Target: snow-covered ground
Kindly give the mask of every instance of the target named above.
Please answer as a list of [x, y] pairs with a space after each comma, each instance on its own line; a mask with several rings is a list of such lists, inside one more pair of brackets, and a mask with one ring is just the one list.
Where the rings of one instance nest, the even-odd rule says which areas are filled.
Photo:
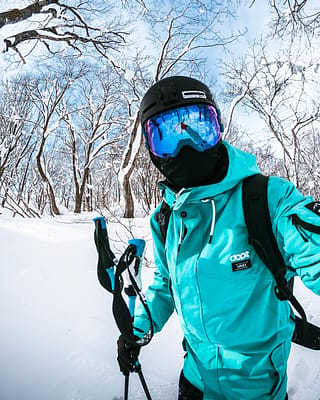
[[[77, 217], [69, 216], [52, 219], [33, 220], [12, 218], [4, 210], [0, 217], [0, 248], [1, 252], [0, 299], [1, 330], [0, 337], [0, 400], [121, 400], [123, 395], [124, 378], [119, 372], [116, 360], [116, 341], [118, 334], [111, 312], [111, 296], [100, 286], [96, 277], [96, 265], [97, 257], [93, 239], [94, 226], [91, 215]], [[172, 317], [162, 333], [155, 336], [150, 345], [141, 352], [140, 360], [153, 400], [174, 400], [177, 396], [177, 382], [183, 359], [181, 347], [181, 334], [176, 317]], [[320, 353], [293, 346], [289, 362], [289, 400], [320, 400]], [[297, 290], [309, 316], [320, 324], [320, 299], [298, 283]], [[147, 240], [147, 256], [150, 260], [152, 256], [148, 219], [135, 219], [133, 227], [134, 234]], [[135, 374], [130, 377], [130, 400], [145, 399], [138, 377]], [[125, 238], [126, 232], [121, 224], [109, 224], [109, 235], [115, 239]], [[152, 268], [144, 268], [143, 276], [144, 286], [152, 280]], [[121, 251], [121, 243], [113, 243]]]

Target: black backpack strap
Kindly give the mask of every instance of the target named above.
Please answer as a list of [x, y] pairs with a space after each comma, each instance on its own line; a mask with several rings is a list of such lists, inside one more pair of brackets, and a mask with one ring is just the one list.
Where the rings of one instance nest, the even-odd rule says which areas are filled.
[[243, 182], [243, 193], [242, 200], [245, 220], [249, 235], [249, 244], [251, 244], [263, 262], [269, 269], [274, 277], [276, 282], [276, 291], [277, 297], [281, 300], [288, 300], [292, 294], [285, 277], [287, 269], [273, 233], [271, 220], [269, 210], [267, 197], [268, 177], [260, 174], [247, 177]]
[[303, 346], [316, 350], [320, 350], [320, 328], [308, 322], [303, 308], [293, 294], [293, 281], [286, 281], [286, 275], [287, 267], [278, 246], [273, 232], [268, 203], [268, 177], [260, 174], [247, 177], [243, 182], [243, 189], [242, 198], [244, 215], [249, 237], [248, 241], [254, 248], [257, 254], [266, 266], [271, 272], [276, 282], [275, 293], [280, 300], [288, 300], [302, 318], [295, 316], [295, 330], [292, 341]]

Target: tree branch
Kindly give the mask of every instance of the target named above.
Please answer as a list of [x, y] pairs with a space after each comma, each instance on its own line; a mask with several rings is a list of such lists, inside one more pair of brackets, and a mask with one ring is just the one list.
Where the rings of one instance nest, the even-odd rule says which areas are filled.
[[[116, 50], [120, 45], [125, 43], [126, 32], [117, 29], [104, 30], [101, 28], [90, 25], [82, 12], [81, 5], [77, 8], [62, 3], [58, 0], [39, 0], [25, 8], [9, 10], [0, 14], [0, 28], [8, 24], [17, 24], [17, 28], [11, 36], [4, 37], [3, 42], [3, 53], [12, 50], [16, 51], [20, 58], [25, 64], [25, 56], [18, 47], [22, 42], [31, 42], [44, 44], [49, 52], [54, 54], [60, 51], [60, 49], [55, 51], [50, 47], [50, 43], [65, 42], [71, 48], [81, 54], [83, 53], [82, 46], [92, 45], [94, 49], [108, 59], [107, 50], [111, 49]], [[50, 18], [44, 16], [43, 20], [35, 22], [29, 19], [36, 14], [49, 14]], [[27, 21], [31, 22], [35, 29], [26, 30], [18, 23], [23, 21]], [[53, 4], [55, 7], [48, 7]]]
[[[35, 14], [43, 13], [43, 8], [48, 5], [53, 4], [59, 4], [59, 0], [39, 0], [28, 6], [24, 8], [20, 9], [12, 9], [8, 11], [0, 13], [0, 27], [1, 29], [4, 25], [17, 23], [25, 20]], [[56, 10], [52, 8], [46, 10], [46, 13], [50, 13], [54, 16], [56, 16]]]

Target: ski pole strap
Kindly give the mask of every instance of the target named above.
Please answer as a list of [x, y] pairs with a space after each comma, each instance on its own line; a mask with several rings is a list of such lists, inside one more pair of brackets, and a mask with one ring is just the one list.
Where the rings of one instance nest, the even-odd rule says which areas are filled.
[[137, 337], [133, 334], [133, 330], [132, 317], [129, 310], [127, 305], [122, 295], [122, 285], [123, 287], [121, 276], [129, 264], [133, 261], [135, 253], [135, 246], [129, 245], [121, 257], [116, 267], [115, 274], [115, 286], [113, 294], [113, 301], [112, 308], [114, 317], [117, 325], [121, 333], [126, 337], [128, 341], [136, 343]]
[[[97, 273], [100, 284], [109, 292], [113, 294], [113, 301], [112, 308], [115, 321], [120, 331], [126, 338], [130, 342], [143, 346], [149, 343], [153, 336], [154, 331], [151, 314], [145, 297], [141, 291], [141, 285], [138, 285], [136, 279], [140, 279], [140, 275], [142, 263], [142, 258], [145, 242], [140, 239], [133, 239], [129, 241], [129, 245], [120, 258], [118, 263], [111, 249], [109, 244], [106, 220], [102, 217], [94, 218], [95, 227], [94, 238], [98, 254], [98, 258]], [[138, 296], [145, 310], [150, 322], [148, 331], [143, 338], [138, 338], [133, 332], [133, 327], [134, 305], [135, 301], [131, 300], [130, 310], [122, 295], [123, 283], [122, 274], [127, 270], [135, 296]], [[131, 273], [129, 266], [134, 265], [133, 271]]]
[[128, 306], [131, 317], [134, 318], [135, 305], [136, 299], [136, 293], [132, 285], [129, 286], [124, 288], [124, 291], [128, 298]]
[[98, 263], [97, 270], [98, 278], [100, 283], [107, 291], [112, 292], [114, 289], [115, 282], [114, 281], [114, 266], [116, 258], [114, 254], [111, 250], [108, 238], [107, 227], [105, 219], [102, 217], [97, 217], [93, 219], [95, 224], [94, 239], [96, 247], [98, 254]]
[[[133, 262], [136, 255], [136, 245], [130, 244], [122, 255], [116, 268], [115, 279], [116, 284], [115, 286], [113, 304], [113, 314], [118, 327], [121, 333], [125, 335], [128, 341], [135, 343], [141, 346], [147, 345], [152, 339], [154, 332], [153, 324], [151, 314], [145, 297], [138, 285], [131, 272], [129, 266]], [[125, 270], [127, 270], [130, 278], [131, 284], [136, 294], [139, 298], [145, 310], [150, 322], [149, 328], [143, 338], [138, 338], [133, 332], [133, 316], [121, 294], [120, 277]]]

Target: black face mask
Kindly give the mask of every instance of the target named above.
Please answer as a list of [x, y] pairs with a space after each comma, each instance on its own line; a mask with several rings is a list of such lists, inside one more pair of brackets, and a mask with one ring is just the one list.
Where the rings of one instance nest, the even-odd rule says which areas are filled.
[[212, 183], [216, 183], [222, 180], [226, 174], [228, 166], [228, 157], [226, 148], [220, 141], [217, 145], [210, 149], [200, 152], [188, 146], [183, 147], [176, 157], [160, 158], [153, 155], [150, 151], [150, 156], [153, 163], [156, 167], [167, 179], [172, 186], [177, 189], [206, 185]]

